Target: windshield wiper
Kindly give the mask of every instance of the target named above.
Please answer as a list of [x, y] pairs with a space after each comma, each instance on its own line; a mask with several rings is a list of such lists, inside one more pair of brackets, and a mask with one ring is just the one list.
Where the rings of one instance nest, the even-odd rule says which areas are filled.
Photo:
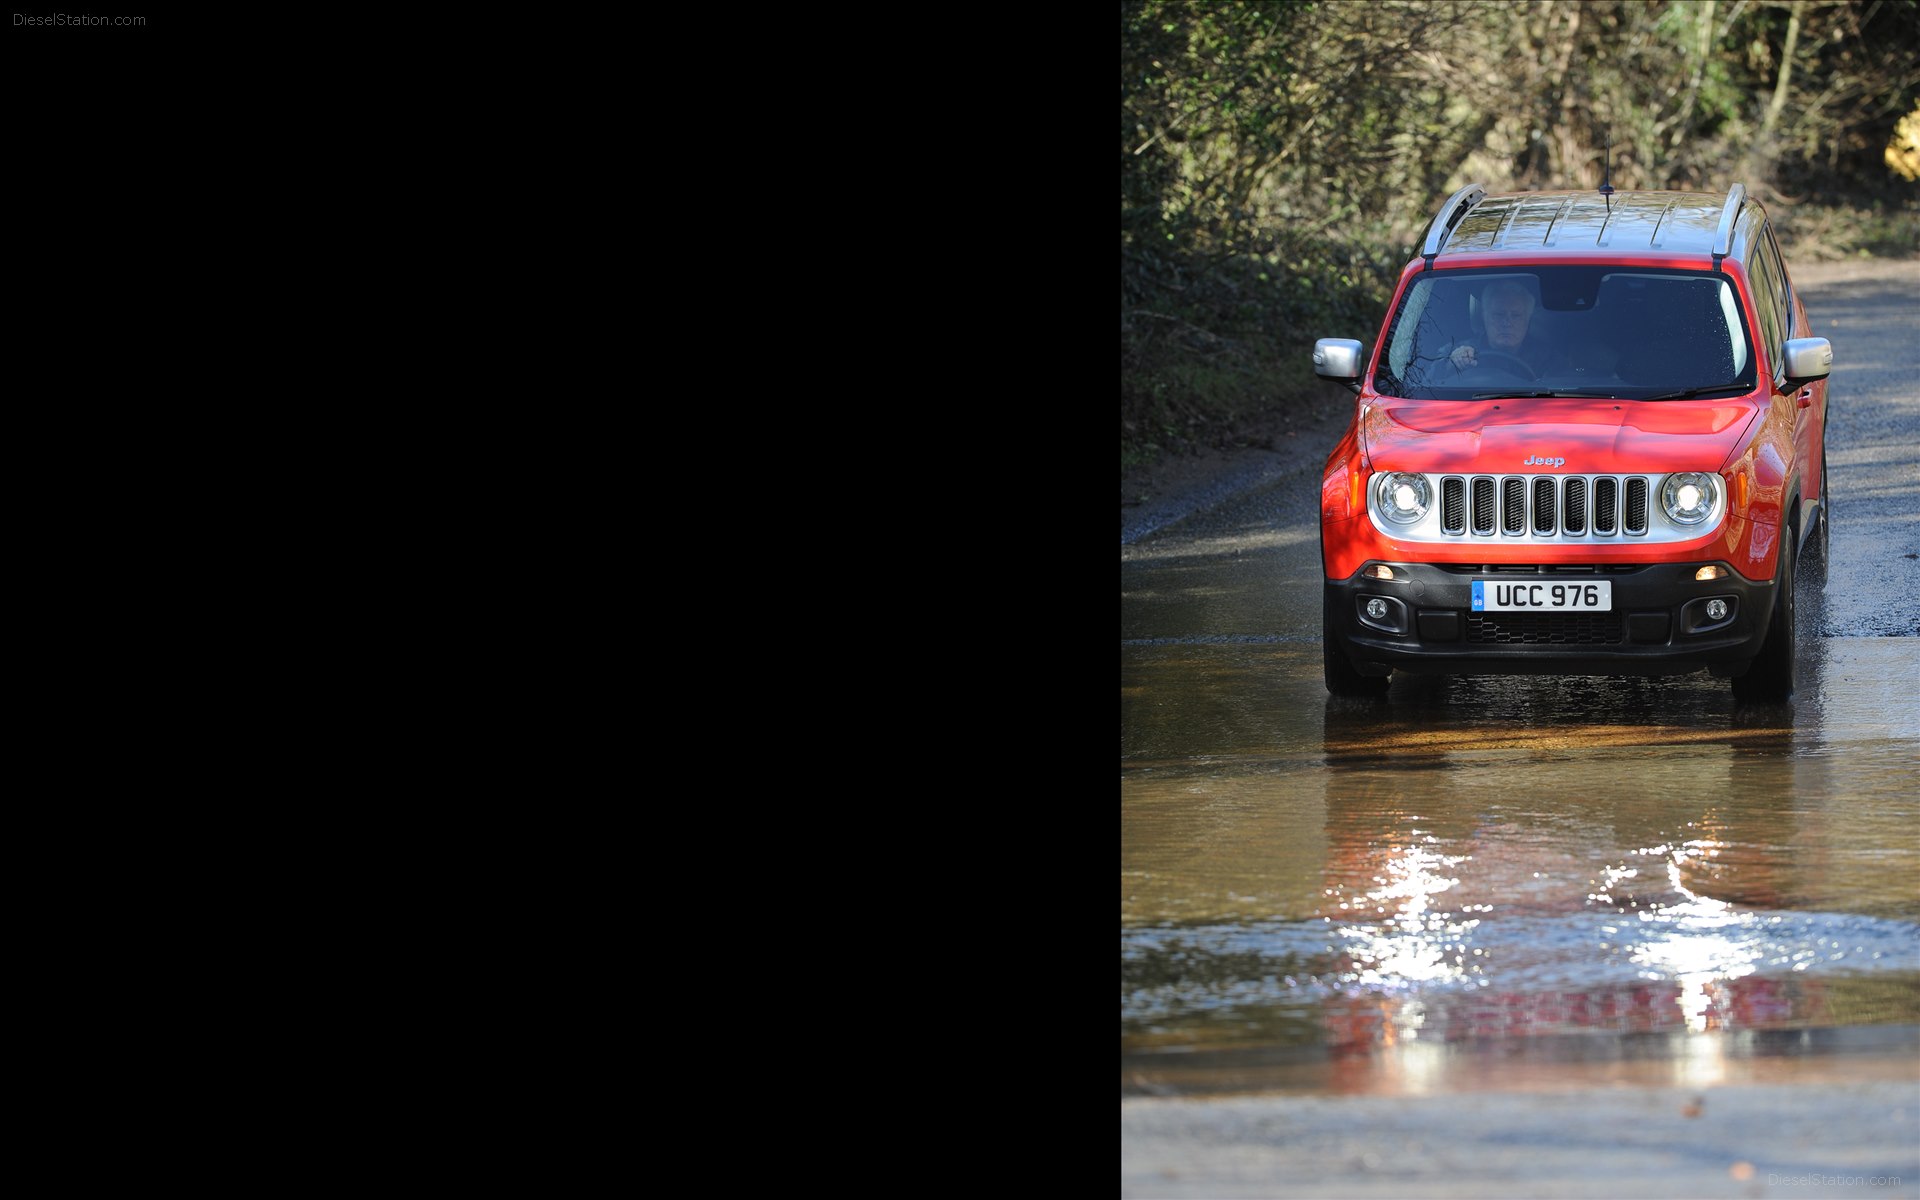
[[1660, 401], [1692, 398], [1709, 392], [1736, 391], [1748, 391], [1747, 385], [1736, 383], [1703, 386], [1662, 394], [1637, 398], [1644, 401]]
[[1561, 397], [1606, 398], [1614, 396], [1612, 391], [1601, 389], [1561, 389], [1557, 390], [1523, 391], [1494, 391], [1475, 393], [1472, 398], [1476, 400], [1503, 398], [1546, 398]]

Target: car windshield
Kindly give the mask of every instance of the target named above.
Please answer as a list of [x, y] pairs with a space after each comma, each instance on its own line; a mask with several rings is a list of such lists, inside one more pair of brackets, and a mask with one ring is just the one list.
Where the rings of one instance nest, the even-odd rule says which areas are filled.
[[1499, 396], [1565, 395], [1657, 400], [1751, 392], [1757, 379], [1751, 342], [1731, 280], [1721, 273], [1584, 264], [1484, 270], [1425, 271], [1405, 290], [1376, 372], [1375, 387], [1382, 394], [1418, 399], [1461, 400]]

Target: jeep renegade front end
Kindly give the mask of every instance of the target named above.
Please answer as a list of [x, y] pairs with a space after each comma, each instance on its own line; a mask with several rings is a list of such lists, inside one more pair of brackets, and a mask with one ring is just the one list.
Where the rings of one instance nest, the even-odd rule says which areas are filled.
[[1724, 196], [1664, 192], [1487, 194], [1475, 185], [1450, 197], [1404, 271], [1370, 360], [1356, 340], [1323, 339], [1315, 345], [1316, 372], [1356, 390], [1355, 415], [1325, 465], [1321, 501], [1325, 682], [1335, 695], [1382, 691], [1392, 669], [1423, 673], [1665, 675], [1708, 669], [1746, 696], [1781, 699], [1793, 690], [1795, 563], [1804, 556], [1824, 576], [1827, 521], [1824, 438], [1831, 345], [1811, 332], [1763, 209], [1737, 184]]

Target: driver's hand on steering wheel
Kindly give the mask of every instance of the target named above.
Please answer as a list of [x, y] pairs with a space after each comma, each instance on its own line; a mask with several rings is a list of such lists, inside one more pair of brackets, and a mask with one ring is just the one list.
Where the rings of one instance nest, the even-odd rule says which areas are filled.
[[1449, 357], [1456, 369], [1464, 370], [1477, 364], [1477, 353], [1475, 347], [1463, 344], [1455, 349]]

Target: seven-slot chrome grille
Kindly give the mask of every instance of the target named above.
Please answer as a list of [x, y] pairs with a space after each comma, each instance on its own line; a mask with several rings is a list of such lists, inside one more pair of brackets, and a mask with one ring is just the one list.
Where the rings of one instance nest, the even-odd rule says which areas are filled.
[[1449, 537], [1581, 536], [1590, 533], [1603, 536], [1643, 536], [1647, 534], [1653, 478], [1646, 476], [1466, 476], [1450, 475], [1439, 477], [1440, 534]]
[[1372, 496], [1375, 525], [1389, 535], [1414, 541], [1601, 544], [1631, 540], [1667, 542], [1698, 538], [1715, 530], [1725, 509], [1724, 487], [1717, 476], [1701, 471], [1709, 497], [1709, 515], [1691, 526], [1669, 518], [1661, 506], [1661, 489], [1669, 476], [1662, 474], [1589, 475], [1428, 473], [1421, 476], [1430, 490], [1431, 500], [1423, 514], [1410, 522], [1384, 519], [1379, 495]]

